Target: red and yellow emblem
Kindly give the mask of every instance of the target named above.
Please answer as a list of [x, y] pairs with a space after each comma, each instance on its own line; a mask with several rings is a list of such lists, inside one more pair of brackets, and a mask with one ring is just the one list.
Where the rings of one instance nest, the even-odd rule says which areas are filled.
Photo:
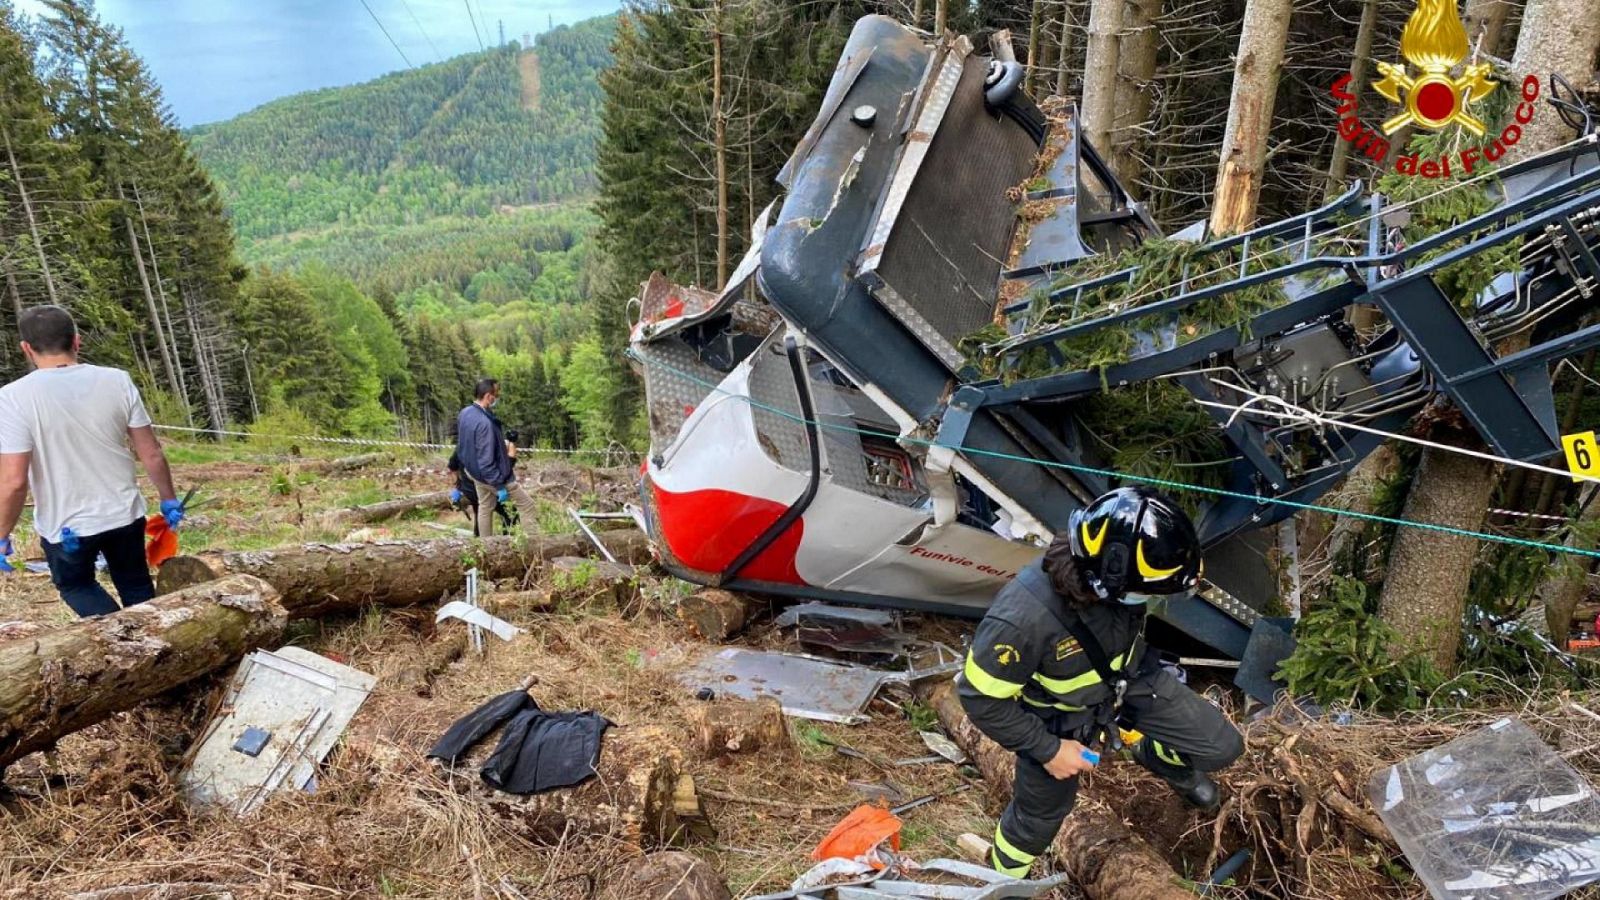
[[1473, 134], [1481, 136], [1485, 130], [1484, 123], [1467, 111], [1468, 104], [1482, 99], [1494, 90], [1495, 84], [1488, 77], [1491, 67], [1488, 63], [1467, 64], [1456, 77], [1449, 74], [1469, 55], [1468, 37], [1458, 14], [1456, 0], [1418, 0], [1418, 5], [1405, 26], [1401, 39], [1401, 53], [1409, 63], [1420, 71], [1414, 76], [1408, 66], [1380, 62], [1376, 65], [1383, 78], [1373, 86], [1376, 91], [1393, 102], [1403, 104], [1406, 110], [1383, 123], [1382, 130], [1388, 136], [1409, 123], [1434, 131], [1456, 122]]

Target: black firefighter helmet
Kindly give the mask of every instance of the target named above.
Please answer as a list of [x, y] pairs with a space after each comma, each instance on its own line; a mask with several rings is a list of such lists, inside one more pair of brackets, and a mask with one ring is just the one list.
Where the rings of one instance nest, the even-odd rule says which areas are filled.
[[1072, 514], [1069, 523], [1069, 544], [1073, 557], [1091, 590], [1102, 600], [1115, 600], [1131, 604], [1142, 603], [1152, 598], [1193, 593], [1201, 573], [1200, 549], [1195, 527], [1185, 512], [1164, 495], [1141, 487], [1123, 487], [1108, 492]]

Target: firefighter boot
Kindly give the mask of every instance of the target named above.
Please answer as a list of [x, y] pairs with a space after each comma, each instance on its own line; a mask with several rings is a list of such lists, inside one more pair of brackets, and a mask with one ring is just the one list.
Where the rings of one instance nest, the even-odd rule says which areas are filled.
[[1186, 803], [1201, 810], [1213, 811], [1220, 807], [1220, 794], [1216, 783], [1206, 774], [1186, 765], [1177, 753], [1149, 736], [1145, 737], [1131, 748], [1132, 756], [1137, 762], [1169, 784]]

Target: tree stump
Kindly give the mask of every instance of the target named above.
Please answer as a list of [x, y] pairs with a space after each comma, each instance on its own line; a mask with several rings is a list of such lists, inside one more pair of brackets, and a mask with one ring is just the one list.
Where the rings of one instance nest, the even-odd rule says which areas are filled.
[[615, 608], [628, 617], [637, 614], [641, 604], [640, 573], [634, 566], [590, 558], [574, 557], [561, 557], [551, 560], [549, 572], [550, 587], [545, 600], [545, 606], [585, 606], [595, 603]]
[[600, 896], [602, 900], [717, 900], [731, 900], [732, 896], [724, 881], [709, 864], [690, 854], [679, 851], [660, 851], [636, 858], [626, 865]]
[[665, 731], [655, 726], [627, 726], [608, 729], [602, 742], [596, 777], [576, 787], [534, 795], [516, 795], [499, 791], [482, 780], [479, 770], [496, 745], [497, 736], [491, 735], [446, 776], [456, 790], [482, 804], [519, 833], [533, 841], [554, 842], [566, 837], [607, 837], [629, 848], [643, 849], [668, 843], [681, 829], [677, 810], [684, 804], [679, 784], [685, 777], [682, 754]]
[[761, 603], [745, 595], [715, 588], [705, 588], [679, 601], [676, 611], [678, 617], [696, 637], [713, 642], [722, 642], [741, 632], [751, 620]]
[[258, 579], [242, 575], [200, 585], [102, 616], [0, 643], [0, 769], [24, 755], [53, 746], [60, 737], [86, 727], [230, 663], [257, 647], [276, 644], [288, 619], [272, 586]]
[[763, 750], [783, 750], [790, 746], [790, 736], [780, 701], [771, 697], [757, 700], [721, 699], [698, 704], [690, 708], [690, 720], [695, 730], [697, 748], [707, 757], [718, 757], [728, 754], [751, 753]]

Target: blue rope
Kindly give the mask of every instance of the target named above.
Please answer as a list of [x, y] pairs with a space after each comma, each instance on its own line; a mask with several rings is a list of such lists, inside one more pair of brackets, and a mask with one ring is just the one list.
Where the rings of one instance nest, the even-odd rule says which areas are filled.
[[[1600, 551], [1405, 519], [1251, 494], [1094, 467], [963, 446], [949, 448], [965, 454], [988, 457], [1157, 486], [1169, 489], [1251, 501], [1258, 504], [1275, 504], [1299, 510], [1319, 512], [1400, 527], [1416, 528], [1444, 534], [1599, 559]], [[741, 400], [754, 407], [800, 424], [928, 447], [945, 446], [933, 441], [839, 424], [808, 420], [794, 413], [727, 390], [692, 373], [663, 362], [645, 358], [630, 347], [627, 352], [629, 357], [643, 364], [669, 372], [708, 390]]]

